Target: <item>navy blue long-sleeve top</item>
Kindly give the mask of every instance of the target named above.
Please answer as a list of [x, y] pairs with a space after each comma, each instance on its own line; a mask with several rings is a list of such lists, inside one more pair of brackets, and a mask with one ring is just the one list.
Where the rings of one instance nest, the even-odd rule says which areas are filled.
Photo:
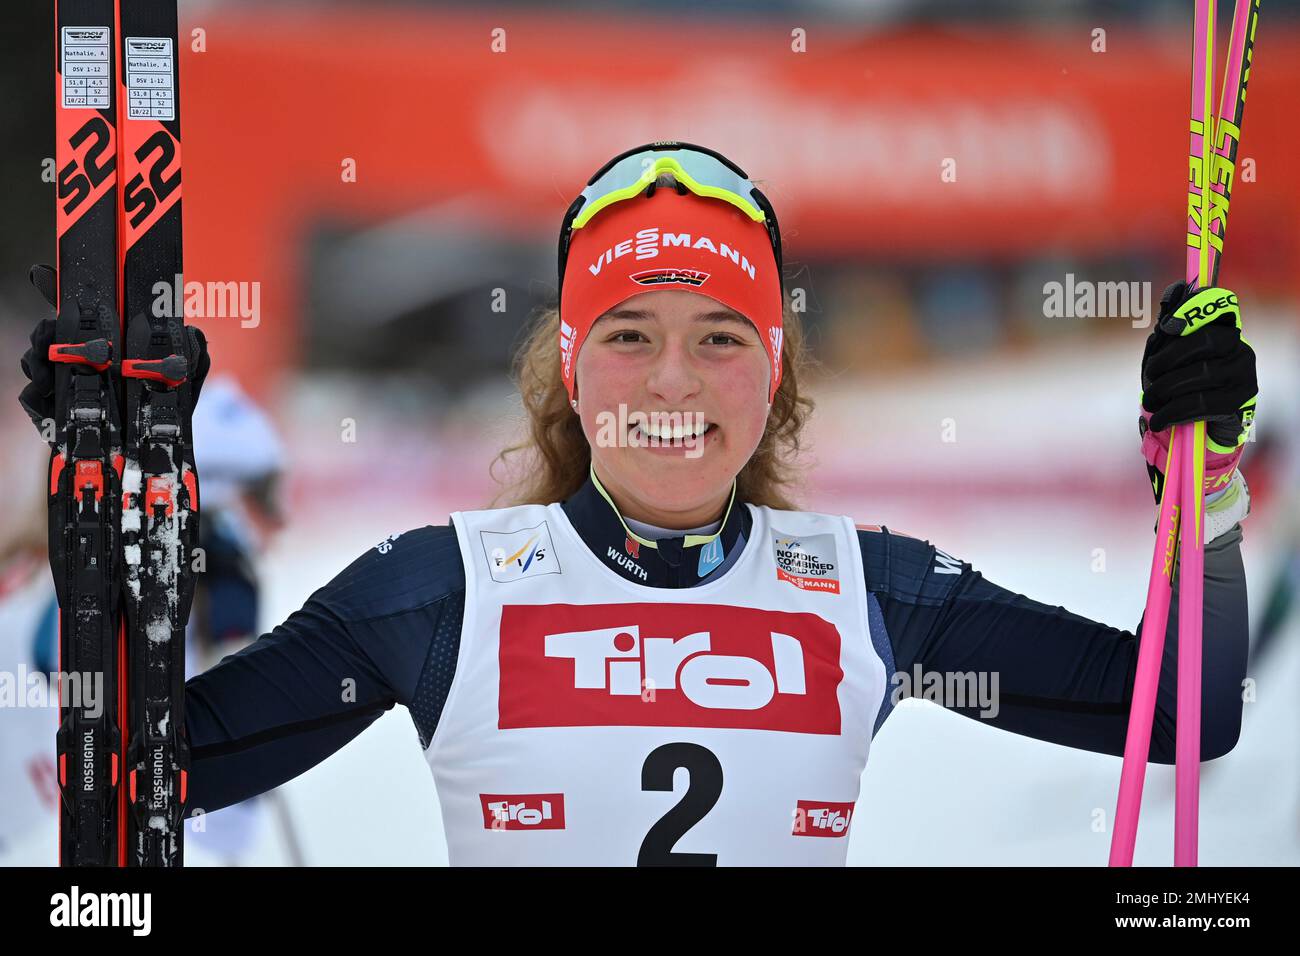
[[[192, 751], [188, 801], [191, 812], [217, 810], [290, 780], [335, 752], [396, 703], [408, 707], [421, 742], [428, 746], [455, 674], [465, 597], [464, 571], [454, 525], [428, 526], [391, 537], [358, 558], [272, 631], [186, 684], [186, 723]], [[984, 672], [999, 674], [999, 707], [995, 716], [982, 715], [978, 705], [945, 707], [1003, 730], [1090, 751], [1122, 755], [1139, 645], [1136, 635], [998, 587], [977, 571], [923, 541], [883, 529], [858, 529], [873, 640], [891, 674]], [[1246, 591], [1238, 525], [1205, 548], [1202, 759], [1213, 759], [1232, 749], [1239, 736], [1248, 643]], [[628, 529], [590, 479], [562, 508], [585, 542], [614, 571], [663, 588], [690, 587], [728, 571], [730, 559], [700, 577], [684, 538], [667, 538], [642, 551], [634, 571], [610, 560], [610, 541], [621, 545]], [[1152, 762], [1173, 763], [1177, 659], [1177, 577], [1165, 646], [1149, 756]], [[749, 510], [733, 499], [719, 532], [729, 558], [742, 552], [752, 523]], [[888, 681], [876, 732], [890, 714], [896, 685]]]

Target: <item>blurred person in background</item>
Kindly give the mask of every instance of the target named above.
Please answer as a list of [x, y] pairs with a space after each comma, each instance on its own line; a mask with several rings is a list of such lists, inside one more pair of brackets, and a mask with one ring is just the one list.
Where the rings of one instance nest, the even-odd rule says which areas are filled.
[[199, 580], [190, 624], [191, 652], [186, 655], [191, 674], [204, 670], [258, 636], [260, 590], [257, 562], [284, 523], [281, 489], [284, 470], [284, 453], [281, 440], [266, 412], [252, 401], [232, 378], [220, 377], [207, 384], [204, 404], [195, 409], [193, 421], [196, 464], [203, 469], [203, 517], [199, 536], [207, 567]]
[[1287, 460], [1273, 463], [1280, 473], [1276, 493], [1281, 505], [1281, 516], [1275, 528], [1279, 539], [1270, 580], [1264, 595], [1263, 611], [1252, 639], [1251, 650], [1252, 662], [1260, 662], [1273, 652], [1293, 616], [1300, 597], [1300, 445], [1294, 443], [1274, 451], [1275, 455], [1287, 455]]
[[0, 473], [0, 496], [10, 506], [0, 511], [0, 678], [9, 688], [0, 697], [0, 859], [8, 863], [52, 862], [58, 795], [55, 767], [54, 733], [57, 727], [57, 684], [51, 678], [58, 670], [57, 606], [48, 564], [44, 499], [45, 468], [34, 461], [15, 460]]
[[[279, 626], [186, 684], [191, 806], [214, 810], [276, 787], [338, 750], [397, 702], [408, 706], [437, 787], [452, 864], [842, 864], [870, 744], [901, 696], [921, 696], [997, 728], [1094, 752], [1123, 754], [1139, 636], [1004, 589], [930, 543], [846, 517], [799, 510], [798, 451], [813, 404], [799, 389], [808, 364], [797, 316], [785, 309], [779, 225], [769, 201], [737, 165], [706, 148], [662, 141], [625, 152], [602, 167], [567, 211], [560, 235], [560, 306], [538, 316], [517, 358], [517, 381], [527, 418], [525, 439], [499, 456], [510, 468], [503, 507], [454, 512], [449, 523], [391, 535], [336, 576]], [[1234, 308], [1201, 325], [1206, 300], [1232, 294], [1171, 285], [1141, 361], [1141, 449], [1158, 495], [1171, 423], [1209, 420], [1201, 754], [1208, 761], [1231, 750], [1239, 736], [1247, 638], [1240, 524], [1250, 502], [1238, 465], [1257, 393], [1253, 358]], [[1173, 763], [1177, 612], [1165, 643], [1150, 758]], [[24, 366], [33, 380], [22, 399], [35, 420], [50, 403], [41, 326]], [[979, 675], [984, 689], [970, 698], [907, 682], [919, 675]]]
[[[202, 516], [199, 541], [205, 560], [204, 572], [197, 577], [194, 602], [187, 631], [186, 677], [205, 671], [223, 657], [239, 650], [258, 636], [261, 605], [260, 559], [284, 523], [281, 492], [285, 461], [282, 442], [269, 416], [229, 377], [219, 377], [206, 383], [204, 402], [195, 409], [192, 423], [197, 467], [202, 478]], [[226, 865], [240, 864], [256, 849], [267, 825], [267, 801], [258, 796], [192, 820], [188, 842]], [[292, 826], [278, 791], [268, 793], [281, 827]], [[283, 833], [292, 859], [300, 863], [299, 843], [289, 828]]]

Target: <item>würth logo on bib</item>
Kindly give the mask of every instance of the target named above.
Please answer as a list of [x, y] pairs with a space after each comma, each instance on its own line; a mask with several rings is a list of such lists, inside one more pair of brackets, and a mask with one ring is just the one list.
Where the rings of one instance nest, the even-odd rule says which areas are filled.
[[772, 535], [778, 580], [785, 581], [803, 590], [815, 590], [839, 594], [839, 576], [834, 534], [826, 533], [803, 536], [792, 536], [773, 530]]
[[637, 603], [586, 605], [505, 605], [502, 610], [499, 652], [500, 673], [499, 722], [500, 729], [572, 726], [666, 726], [755, 729], [818, 734], [840, 734], [841, 721], [837, 689], [843, 678], [840, 634], [832, 624], [817, 615], [718, 605]]

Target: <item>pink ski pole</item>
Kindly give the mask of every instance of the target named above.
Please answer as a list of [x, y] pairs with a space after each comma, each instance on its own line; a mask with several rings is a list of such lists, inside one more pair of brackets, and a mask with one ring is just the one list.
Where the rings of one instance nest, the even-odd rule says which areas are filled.
[[[1131, 866], [1168, 616], [1175, 559], [1181, 563], [1180, 618], [1176, 753], [1175, 865], [1196, 865], [1199, 792], [1201, 661], [1203, 618], [1203, 526], [1205, 422], [1196, 422], [1173, 428], [1151, 571], [1110, 856], [1110, 866]], [[1216, 283], [1226, 231], [1228, 205], [1258, 16], [1259, 0], [1237, 0], [1217, 124], [1212, 109], [1214, 0], [1196, 0], [1190, 152], [1195, 162], [1189, 165], [1187, 280], [1204, 289]], [[1179, 539], [1189, 544], [1177, 556]]]

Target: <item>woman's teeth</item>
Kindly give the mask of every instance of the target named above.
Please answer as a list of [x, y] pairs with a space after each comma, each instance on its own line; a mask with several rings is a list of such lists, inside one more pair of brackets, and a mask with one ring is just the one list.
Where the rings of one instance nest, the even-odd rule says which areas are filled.
[[676, 424], [670, 426], [649, 422], [633, 424], [632, 431], [644, 440], [654, 439], [664, 443], [681, 443], [687, 440], [693, 440], [704, 437], [713, 427], [713, 423], [701, 422], [688, 425]]

